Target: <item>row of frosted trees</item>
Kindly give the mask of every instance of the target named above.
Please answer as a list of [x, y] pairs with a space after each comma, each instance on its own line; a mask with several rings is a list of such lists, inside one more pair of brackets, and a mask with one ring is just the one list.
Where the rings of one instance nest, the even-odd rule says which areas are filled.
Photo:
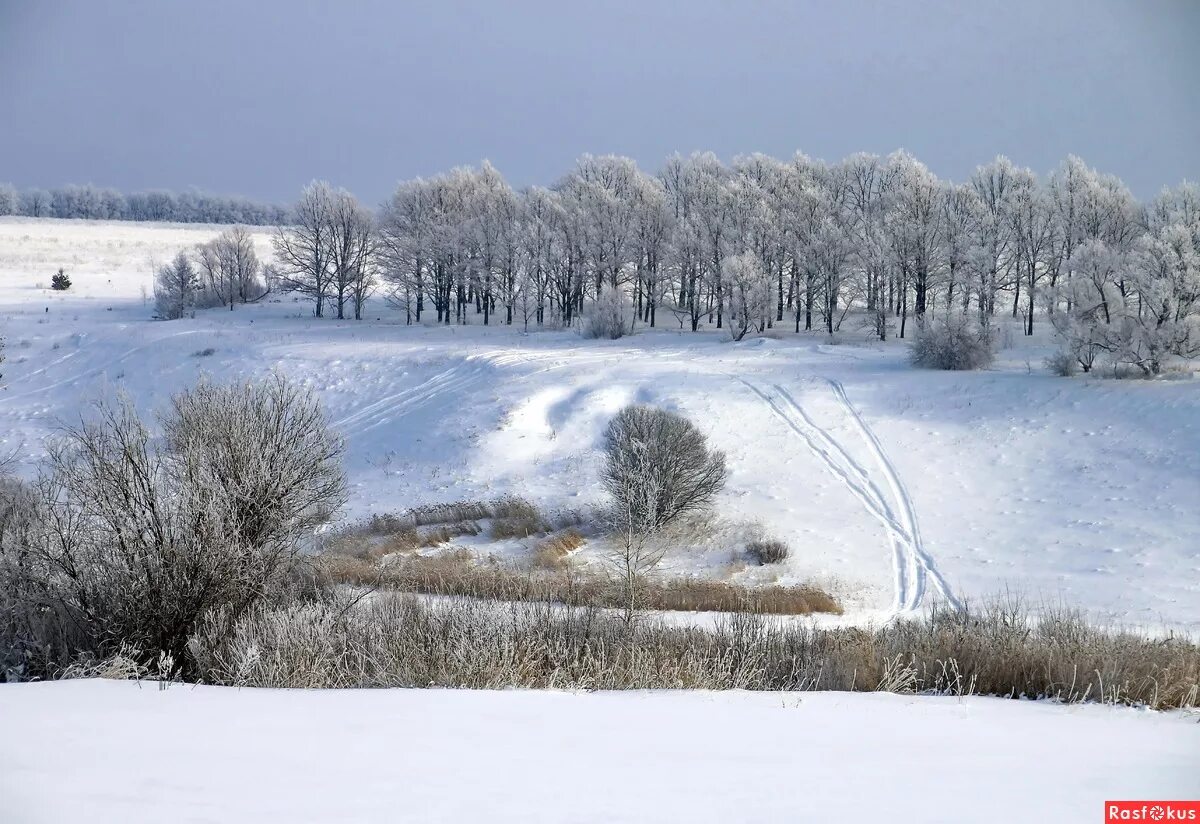
[[19, 191], [9, 184], [0, 184], [0, 216], [10, 215], [78, 219], [93, 219], [263, 225], [281, 225], [290, 220], [290, 210], [286, 207], [254, 201], [245, 198], [189, 192], [152, 191], [128, 194], [109, 188], [100, 188], [88, 185], [72, 185], [49, 190], [36, 188]]
[[[851, 315], [881, 339], [906, 333], [932, 313], [959, 313], [986, 329], [1001, 312], [1018, 319], [1030, 335], [1038, 318], [1115, 321], [1173, 325], [1175, 338], [1185, 338], [1197, 311], [1197, 259], [1200, 254], [1200, 189], [1187, 183], [1147, 204], [1140, 204], [1120, 181], [1071, 157], [1044, 179], [1002, 157], [982, 166], [964, 183], [941, 181], [910, 155], [900, 152], [885, 158], [860, 153], [832, 166], [798, 155], [786, 162], [755, 154], [724, 165], [710, 153], [671, 157], [657, 175], [645, 174], [628, 157], [586, 157], [553, 187], [515, 191], [490, 164], [403, 183], [376, 216], [375, 260], [391, 295], [416, 322], [432, 312], [439, 323], [464, 322], [474, 313], [485, 323], [568, 324], [608, 290], [624, 297], [634, 320], [655, 326], [664, 309], [695, 331], [704, 323], [727, 329], [736, 337], [778, 324], [836, 332]], [[1198, 341], [1179, 339], [1169, 346], [1182, 355]]]

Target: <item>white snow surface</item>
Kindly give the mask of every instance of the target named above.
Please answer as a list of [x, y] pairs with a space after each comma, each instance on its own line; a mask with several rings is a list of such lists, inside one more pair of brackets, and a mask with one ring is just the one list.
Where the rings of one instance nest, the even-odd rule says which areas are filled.
[[[611, 413], [633, 400], [688, 414], [728, 456], [731, 477], [718, 505], [722, 518], [703, 545], [667, 557], [669, 571], [747, 581], [816, 581], [841, 595], [853, 620], [867, 620], [928, 606], [934, 599], [981, 600], [1005, 591], [1083, 607], [1102, 620], [1149, 629], [1200, 630], [1200, 380], [1144, 381], [1053, 377], [1040, 365], [1050, 346], [1044, 335], [1027, 342], [1018, 334], [991, 370], [966, 373], [921, 372], [908, 366], [904, 342], [873, 343], [849, 320], [837, 346], [820, 335], [793, 335], [788, 320], [775, 333], [733, 344], [720, 331], [680, 332], [668, 312], [660, 315], [660, 328], [615, 341], [588, 341], [569, 331], [525, 333], [517, 327], [408, 326], [380, 299], [373, 300], [363, 322], [311, 318], [311, 305], [288, 296], [172, 322], [152, 321], [152, 260], [161, 261], [220, 230], [213, 227], [0, 218], [0, 331], [9, 341], [0, 397], [0, 451], [19, 449], [21, 473], [31, 475], [59, 421], [75, 421], [91, 399], [122, 389], [146, 412], [162, 409], [170, 396], [205, 375], [220, 379], [255, 377], [277, 368], [316, 388], [346, 442], [351, 495], [347, 518], [438, 502], [518, 493], [552, 510], [588, 507], [602, 500], [597, 447]], [[744, 568], [734, 561], [748, 522], [790, 543], [793, 554], [781, 568]], [[65, 295], [43, 288], [61, 264], [75, 283]], [[258, 230], [255, 243], [264, 259], [270, 255], [269, 230]]]
[[1100, 822], [1105, 799], [1190, 799], [1200, 796], [1200, 727], [1192, 717], [1094, 705], [1072, 706], [991, 698], [916, 697], [877, 693], [630, 692], [585, 694], [515, 691], [371, 690], [287, 691], [155, 685], [107, 681], [68, 681], [0, 686], [0, 719], [8, 745], [0, 748], [0, 819], [13, 824], [187, 822], [547, 822], [1059, 822]]

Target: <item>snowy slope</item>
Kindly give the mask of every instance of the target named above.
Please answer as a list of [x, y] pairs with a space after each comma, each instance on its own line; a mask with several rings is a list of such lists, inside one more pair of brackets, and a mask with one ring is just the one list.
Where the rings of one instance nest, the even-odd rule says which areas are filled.
[[[163, 260], [219, 228], [0, 219], [0, 319], [10, 346], [0, 398], [0, 449], [20, 448], [23, 472], [30, 474], [57, 419], [76, 419], [86, 401], [119, 387], [149, 412], [204, 373], [223, 378], [259, 375], [277, 367], [317, 388], [347, 442], [352, 499], [348, 517], [432, 502], [517, 493], [552, 508], [584, 507], [599, 500], [596, 445], [608, 417], [625, 402], [638, 401], [680, 410], [694, 419], [729, 456], [731, 479], [719, 505], [723, 518], [703, 547], [667, 558], [670, 569], [758, 582], [774, 574], [733, 564], [736, 545], [748, 522], [788, 541], [794, 550], [779, 578], [827, 582], [863, 619], [927, 605], [933, 598], [978, 599], [1007, 590], [1087, 607], [1101, 617], [1142, 627], [1200, 627], [1200, 380], [1150, 382], [1052, 378], [1040, 367], [1046, 341], [1006, 349], [996, 369], [960, 374], [915, 371], [906, 364], [903, 343], [873, 344], [849, 327], [842, 346], [784, 333], [734, 344], [715, 332], [693, 335], [666, 327], [614, 342], [583, 341], [569, 331], [522, 334], [520, 328], [406, 327], [377, 299], [362, 323], [312, 319], [310, 306], [287, 297], [257, 306], [204, 312], [193, 320], [153, 322], [140, 290], [150, 285], [149, 257]], [[64, 259], [76, 285], [65, 296], [37, 288]], [[269, 234], [257, 234], [261, 255], [269, 254]]]
[[1106, 799], [1170, 799], [1200, 797], [1200, 726], [1187, 717], [1097, 706], [1067, 706], [976, 697], [965, 699], [854, 693], [592, 693], [376, 690], [284, 691], [174, 686], [162, 692], [149, 682], [70, 681], [0, 686], [0, 713], [7, 738], [23, 745], [0, 748], [0, 818], [18, 824], [81, 821], [129, 824], [166, 821], [213, 822], [556, 822], [910, 821], [931, 822], [1099, 822]]

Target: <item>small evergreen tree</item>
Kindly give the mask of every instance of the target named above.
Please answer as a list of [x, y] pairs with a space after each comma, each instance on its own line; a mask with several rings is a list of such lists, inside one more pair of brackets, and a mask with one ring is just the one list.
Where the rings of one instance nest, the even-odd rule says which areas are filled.
[[56, 291], [67, 291], [71, 286], [71, 281], [69, 277], [61, 267], [56, 274], [52, 277], [51, 288]]

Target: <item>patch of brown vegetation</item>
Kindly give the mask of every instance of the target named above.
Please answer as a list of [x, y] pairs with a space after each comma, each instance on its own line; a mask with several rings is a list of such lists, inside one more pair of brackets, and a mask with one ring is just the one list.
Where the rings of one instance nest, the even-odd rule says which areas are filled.
[[586, 541], [583, 535], [575, 529], [567, 529], [560, 533], [548, 537], [537, 544], [533, 551], [532, 562], [535, 567], [543, 569], [562, 569], [566, 567], [571, 553], [583, 545]]
[[[355, 558], [349, 564], [339, 556], [321, 556], [317, 561], [331, 582], [406, 592], [460, 596], [494, 600], [555, 602], [577, 606], [620, 608], [625, 604], [620, 587], [603, 575], [553, 562], [562, 550], [547, 550], [545, 562], [536, 571], [524, 570], [492, 561], [477, 564], [469, 550], [460, 549], [433, 555], [395, 554], [377, 564]], [[639, 583], [638, 605], [645, 610], [732, 612], [783, 615], [805, 615], [815, 613], [842, 614], [842, 607], [833, 596], [814, 586], [779, 586], [748, 587], [726, 582], [694, 578], [647, 578]], [[564, 545], [583, 538], [565, 538]]]

